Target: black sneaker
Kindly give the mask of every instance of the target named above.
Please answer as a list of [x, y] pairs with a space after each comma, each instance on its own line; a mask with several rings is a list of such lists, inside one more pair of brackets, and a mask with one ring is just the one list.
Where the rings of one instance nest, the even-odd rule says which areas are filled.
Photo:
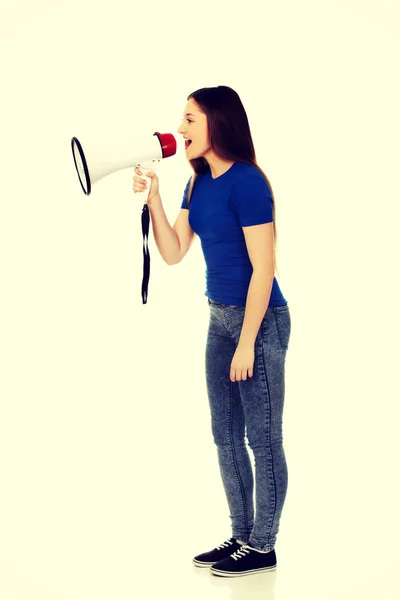
[[212, 550], [198, 555], [193, 558], [193, 565], [200, 567], [210, 567], [215, 563], [219, 561], [228, 557], [239, 549], [243, 544], [237, 542], [237, 540], [233, 538], [230, 538]]

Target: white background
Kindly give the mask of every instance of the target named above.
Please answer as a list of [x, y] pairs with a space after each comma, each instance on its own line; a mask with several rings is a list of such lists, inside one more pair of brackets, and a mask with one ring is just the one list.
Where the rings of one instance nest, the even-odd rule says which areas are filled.
[[[153, 598], [286, 599], [399, 599], [399, 503], [398, 267], [399, 247], [399, 58], [400, 6], [397, 1], [315, 0], [276, 2], [160, 2], [4, 1], [0, 10], [1, 121], [0, 238], [1, 247], [0, 596], [6, 600], [60, 600]], [[192, 565], [192, 557], [219, 544], [232, 533], [212, 435], [205, 381], [204, 356], [209, 314], [205, 289], [205, 264], [198, 238], [181, 264], [169, 268], [160, 257], [150, 226], [151, 269], [148, 304], [142, 305], [141, 286], [143, 271], [141, 213], [144, 197], [133, 193], [133, 167], [97, 181], [89, 197], [83, 195], [72, 160], [71, 139], [85, 131], [97, 136], [117, 131], [150, 136], [156, 131], [177, 134], [188, 95], [200, 87], [228, 85], [237, 91], [247, 111], [258, 162], [271, 181], [277, 209], [279, 283], [291, 309], [292, 331], [286, 366], [284, 441], [289, 473], [289, 485], [276, 546], [278, 568], [275, 573], [231, 579], [219, 578]], [[179, 212], [184, 188], [192, 171], [182, 150], [157, 166], [162, 202], [171, 226]]]

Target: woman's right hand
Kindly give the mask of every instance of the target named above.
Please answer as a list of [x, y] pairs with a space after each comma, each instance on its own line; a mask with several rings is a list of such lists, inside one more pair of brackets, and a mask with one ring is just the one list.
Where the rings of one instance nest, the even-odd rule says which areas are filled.
[[[155, 196], [159, 194], [159, 179], [154, 171], [149, 171], [145, 176], [151, 178], [150, 190], [149, 191], [147, 201], [150, 202]], [[141, 177], [135, 176], [134, 175], [133, 180], [134, 180], [133, 189], [135, 193], [143, 191], [147, 189], [147, 181]], [[138, 176], [143, 174], [139, 167], [135, 167], [134, 171]]]

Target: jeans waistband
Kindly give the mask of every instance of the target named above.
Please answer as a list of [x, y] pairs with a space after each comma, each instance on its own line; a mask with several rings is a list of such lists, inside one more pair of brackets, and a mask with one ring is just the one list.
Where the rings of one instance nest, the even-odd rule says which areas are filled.
[[[208, 297], [208, 304], [211, 305], [219, 306], [222, 308], [228, 309], [245, 310], [245, 306], [237, 306], [219, 302], [212, 299]], [[285, 305], [277, 305], [279, 306], [269, 305], [266, 310], [272, 310], [275, 312], [284, 312], [288, 310], [289, 310], [289, 306], [287, 302]]]

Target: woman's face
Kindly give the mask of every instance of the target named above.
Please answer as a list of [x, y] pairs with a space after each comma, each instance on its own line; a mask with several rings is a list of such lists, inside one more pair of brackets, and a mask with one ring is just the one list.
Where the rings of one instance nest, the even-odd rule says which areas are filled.
[[185, 151], [187, 159], [190, 160], [203, 156], [211, 150], [208, 132], [207, 122], [207, 118], [194, 101], [191, 98], [186, 105], [183, 112], [183, 120], [177, 132], [183, 136], [193, 141]]

